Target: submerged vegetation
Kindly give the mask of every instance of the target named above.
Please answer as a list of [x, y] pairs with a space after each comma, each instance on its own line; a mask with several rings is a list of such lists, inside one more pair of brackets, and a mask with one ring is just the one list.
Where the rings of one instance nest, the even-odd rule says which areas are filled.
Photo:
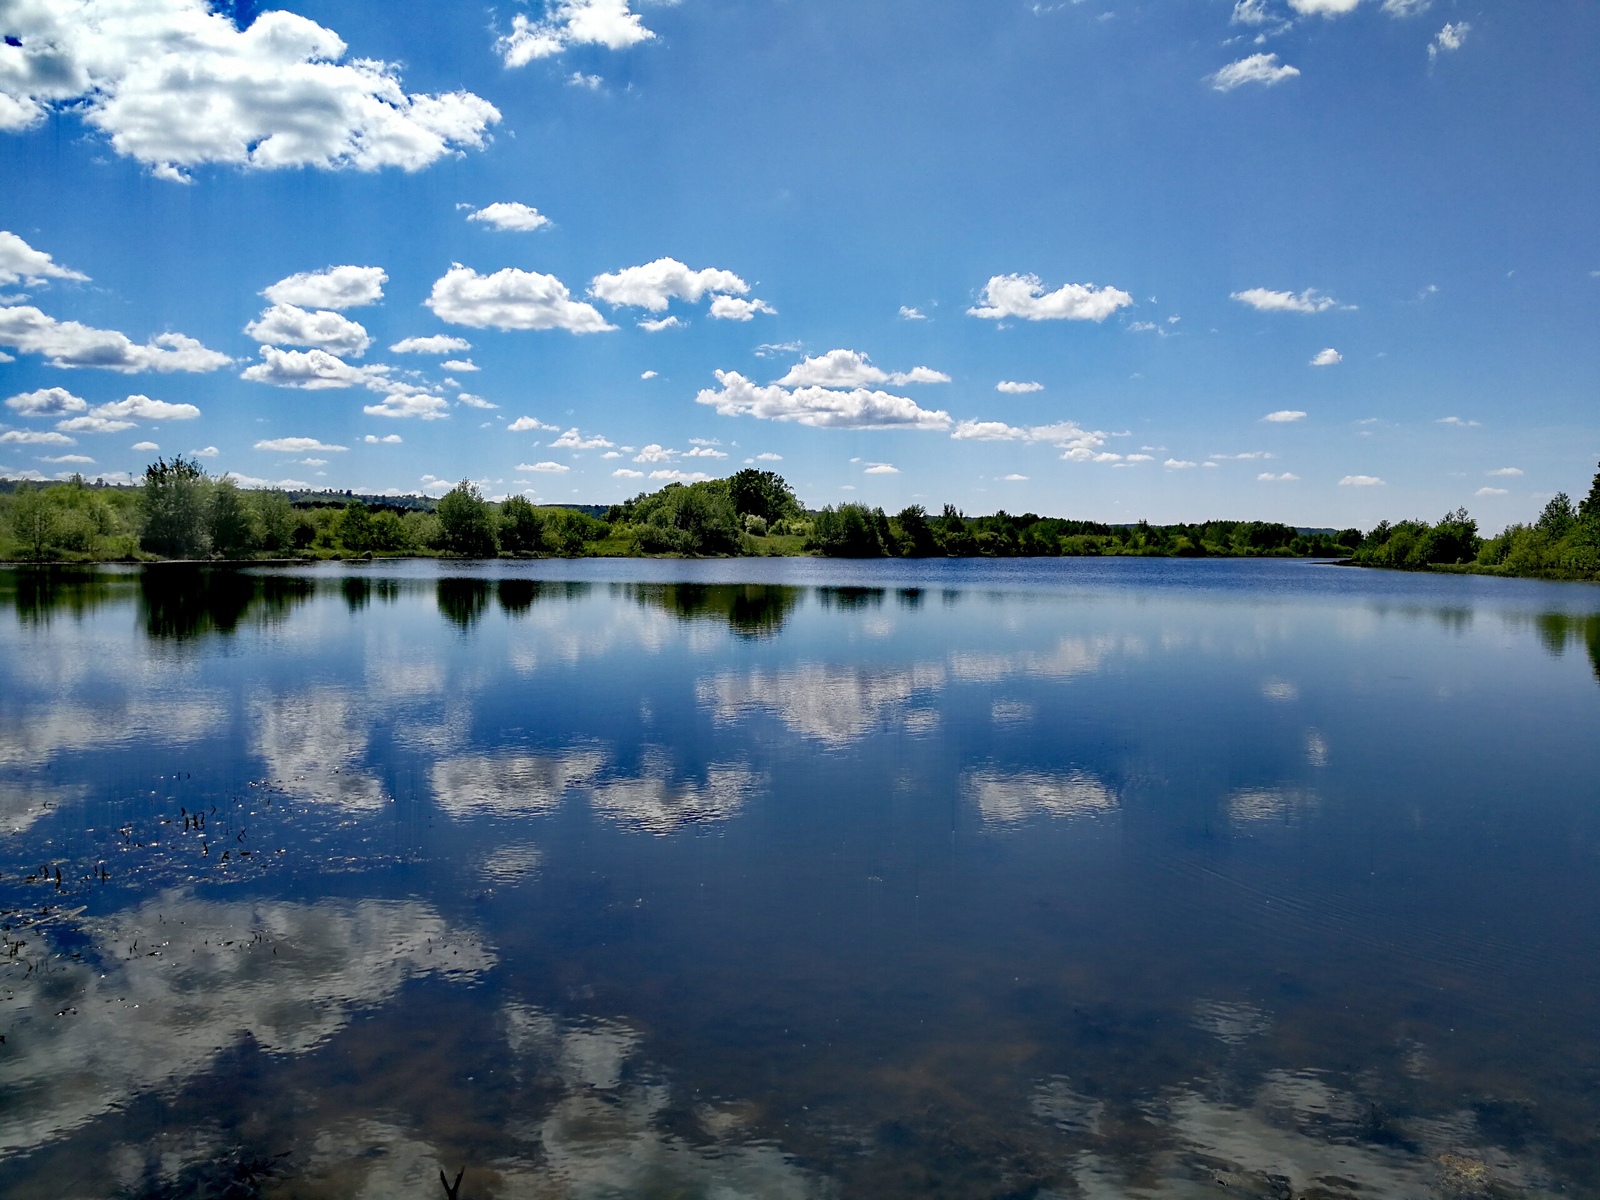
[[776, 472], [745, 469], [723, 479], [669, 485], [605, 509], [534, 504], [523, 496], [490, 501], [472, 481], [463, 481], [435, 502], [415, 496], [386, 500], [325, 493], [296, 499], [280, 489], [240, 489], [230, 478], [210, 478], [197, 461], [180, 458], [150, 464], [139, 488], [91, 486], [81, 478], [42, 487], [24, 483], [0, 499], [0, 558], [39, 562], [294, 559], [399, 556], [497, 557], [816, 555], [851, 558], [1130, 556], [1165, 557], [1314, 557], [1346, 559], [1360, 565], [1415, 570], [1431, 569], [1600, 580], [1600, 472], [1581, 504], [1559, 493], [1532, 524], [1517, 524], [1486, 540], [1464, 508], [1437, 521], [1382, 522], [1372, 530], [1302, 530], [1274, 522], [1244, 521], [1122, 525], [1004, 512], [971, 517], [946, 504], [938, 515], [914, 505], [892, 515], [857, 502], [808, 511]]

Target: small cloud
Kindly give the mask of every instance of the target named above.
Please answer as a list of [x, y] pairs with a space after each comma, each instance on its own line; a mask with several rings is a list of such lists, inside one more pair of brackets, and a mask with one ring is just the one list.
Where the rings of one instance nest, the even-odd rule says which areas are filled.
[[289, 453], [332, 452], [344, 452], [348, 447], [335, 444], [326, 444], [315, 438], [307, 437], [286, 437], [259, 441], [254, 444], [254, 449], [262, 451]]
[[686, 457], [696, 457], [721, 459], [727, 457], [726, 453], [708, 446], [701, 445], [694, 448], [687, 452]]
[[1215, 91], [1228, 92], [1247, 84], [1258, 84], [1269, 87], [1300, 75], [1299, 69], [1291, 65], [1280, 63], [1276, 54], [1257, 53], [1227, 65], [1207, 78]]
[[643, 447], [635, 456], [633, 461], [640, 463], [648, 463], [669, 461], [677, 455], [677, 451], [665, 448], [659, 444], [652, 443]]
[[90, 464], [96, 462], [93, 458], [85, 455], [77, 454], [66, 454], [57, 456], [42, 456], [39, 461], [55, 464]]
[[696, 446], [718, 446], [722, 445], [720, 439], [712, 438], [689, 438], [689, 444]]
[[1432, 0], [1384, 0], [1382, 10], [1391, 17], [1404, 18], [1419, 15], [1427, 11], [1432, 6]]
[[1155, 323], [1148, 321], [1138, 321], [1127, 324], [1127, 329], [1131, 332], [1146, 332], [1157, 331], [1158, 327]]
[[141, 441], [133, 445], [131, 449], [135, 451], [148, 452], [157, 452], [160, 448], [158, 444], [150, 441]]
[[1289, 423], [1304, 420], [1308, 414], [1301, 410], [1278, 410], [1263, 416], [1262, 421], [1272, 423]]
[[1524, 473], [1521, 469], [1514, 467], [1504, 467], [1491, 470], [1485, 473], [1492, 477], [1521, 477]]
[[467, 217], [467, 221], [485, 224], [499, 231], [529, 232], [551, 225], [550, 219], [535, 208], [516, 202], [496, 202], [474, 211]]
[[507, 428], [509, 432], [523, 432], [539, 430], [554, 432], [559, 430], [559, 426], [543, 423], [529, 416], [521, 416], [511, 423]]
[[1342, 355], [1336, 349], [1329, 347], [1321, 350], [1311, 359], [1309, 365], [1316, 367], [1325, 367], [1335, 365], [1342, 362]]
[[220, 449], [213, 445], [191, 451], [191, 456], [198, 458], [214, 458], [220, 455]]
[[647, 381], [658, 377], [658, 372], [654, 370], [646, 370], [640, 374], [640, 379]]
[[1257, 476], [1258, 481], [1269, 482], [1291, 482], [1300, 480], [1298, 476], [1290, 472], [1277, 473], [1265, 472]]
[[1009, 474], [1002, 477], [1002, 480], [1008, 482], [1020, 482], [1029, 480], [1028, 476], [1020, 474]]
[[556, 439], [549, 444], [551, 449], [564, 449], [576, 451], [595, 449], [611, 449], [614, 444], [598, 434], [589, 438], [583, 438], [576, 426], [564, 432]]
[[637, 323], [639, 327], [649, 332], [654, 332], [683, 327], [687, 324], [674, 315], [659, 319], [647, 319], [641, 320]]
[[644, 478], [644, 472], [627, 468], [618, 468], [612, 472], [613, 477], [633, 479]]
[[1198, 464], [1194, 461], [1169, 458], [1163, 464], [1166, 468], [1173, 469], [1184, 469], [1195, 468]]
[[365, 443], [374, 445], [381, 444], [400, 444], [403, 440], [401, 435], [395, 434], [386, 435], [381, 437], [376, 435], [368, 434], [363, 439]]
[[1441, 52], [1453, 52], [1460, 49], [1472, 27], [1468, 22], [1446, 23], [1428, 46], [1428, 53], [1430, 60], [1435, 60]]
[[747, 299], [741, 297], [728, 295], [714, 295], [710, 307], [710, 316], [715, 319], [742, 321], [749, 321], [758, 313], [776, 315], [777, 310], [764, 301], [755, 298]]
[[1034, 381], [1000, 381], [996, 386], [996, 391], [1007, 394], [1023, 394], [1043, 391], [1044, 384]]
[[651, 472], [649, 476], [652, 480], [661, 480], [685, 483], [705, 482], [715, 477], [703, 472], [686, 472], [675, 469], [659, 469]]
[[1480, 426], [1480, 422], [1476, 420], [1465, 420], [1457, 416], [1450, 416], [1438, 419], [1435, 423], [1463, 428]]
[[517, 464], [516, 471], [528, 471], [544, 473], [564, 473], [569, 471], [570, 467], [564, 464], [548, 461], [531, 464]]
[[458, 403], [466, 406], [484, 410], [497, 410], [499, 406], [481, 397], [461, 391], [458, 395]]
[[[1315, 289], [1307, 289], [1298, 294], [1256, 287], [1229, 294], [1230, 298], [1263, 312], [1291, 312], [1301, 314], [1317, 314], [1340, 306], [1337, 300]], [[1342, 306], [1348, 309], [1354, 306]]]
[[471, 343], [465, 339], [449, 335], [435, 335], [423, 337], [409, 337], [389, 346], [389, 350], [395, 353], [414, 353], [439, 355], [464, 352], [472, 349]]
[[799, 353], [803, 350], [803, 343], [798, 340], [784, 343], [765, 343], [757, 346], [753, 351], [754, 356], [762, 358]]
[[904, 306], [900, 306], [899, 311], [900, 318], [906, 320], [926, 320], [927, 316], [916, 307]]
[[581, 72], [575, 71], [566, 79], [567, 85], [583, 88], [597, 92], [605, 82], [601, 76], [593, 74], [586, 75]]
[[481, 369], [474, 363], [469, 360], [452, 359], [444, 361], [440, 364], [442, 370], [467, 373], [476, 372]]
[[1479, 497], [1496, 496], [1500, 496], [1508, 494], [1508, 490], [1504, 488], [1486, 486], [1478, 489], [1474, 494]]
[[770, 452], [764, 452], [755, 456], [755, 461], [760, 462], [771, 462], [782, 461], [782, 455]]
[[875, 475], [882, 475], [899, 474], [899, 469], [890, 464], [885, 463], [870, 463], [864, 473]]
[[1367, 475], [1346, 475], [1339, 480], [1339, 486], [1365, 487], [1384, 486], [1386, 482], [1379, 477]]

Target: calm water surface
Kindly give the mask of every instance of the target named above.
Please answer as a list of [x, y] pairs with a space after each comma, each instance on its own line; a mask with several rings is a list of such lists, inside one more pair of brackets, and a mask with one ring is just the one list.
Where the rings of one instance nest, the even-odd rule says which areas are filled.
[[382, 564], [288, 572], [0, 573], [0, 1193], [8, 1197], [440, 1197], [438, 1171], [467, 1169], [461, 1197], [1449, 1197], [1600, 1196], [1600, 588], [1372, 573], [1308, 563], [1082, 561], [987, 564], [672, 563]]

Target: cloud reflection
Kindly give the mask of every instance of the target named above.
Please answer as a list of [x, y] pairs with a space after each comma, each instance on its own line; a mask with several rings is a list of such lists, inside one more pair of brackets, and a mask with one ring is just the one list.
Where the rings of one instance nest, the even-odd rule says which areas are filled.
[[717, 723], [735, 723], [755, 711], [771, 712], [793, 731], [835, 748], [847, 745], [901, 716], [916, 693], [936, 691], [944, 686], [947, 672], [939, 664], [916, 664], [902, 668], [861, 669], [807, 662], [794, 668], [772, 671], [757, 668], [743, 674], [728, 672], [697, 682], [696, 695], [700, 704], [710, 708]]
[[1039, 772], [1004, 772], [988, 769], [971, 772], [966, 779], [966, 789], [976, 802], [986, 823], [1015, 824], [1037, 816], [1068, 817], [1094, 816], [1115, 811], [1119, 805], [1116, 795], [1094, 774], [1079, 769], [1055, 775]]
[[706, 768], [704, 781], [675, 778], [667, 753], [657, 748], [646, 749], [638, 776], [614, 779], [591, 786], [590, 802], [596, 814], [624, 826], [656, 834], [667, 834], [685, 825], [725, 820], [737, 814], [760, 783], [760, 777], [746, 765], [735, 763], [712, 764]]
[[545, 756], [521, 755], [467, 755], [436, 761], [431, 772], [432, 791], [440, 808], [453, 816], [522, 816], [548, 812], [558, 807], [568, 790], [589, 782], [602, 768], [606, 759], [599, 750], [586, 749]]
[[385, 796], [380, 782], [361, 768], [368, 746], [368, 724], [353, 697], [342, 689], [322, 687], [291, 695], [258, 694], [251, 706], [255, 753], [265, 760], [272, 781], [290, 796], [357, 809], [374, 809], [384, 806]]

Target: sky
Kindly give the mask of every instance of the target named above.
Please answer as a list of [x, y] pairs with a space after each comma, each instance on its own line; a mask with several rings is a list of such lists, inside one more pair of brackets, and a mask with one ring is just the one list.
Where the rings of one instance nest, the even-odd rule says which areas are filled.
[[1600, 451], [1600, 7], [1588, 0], [1508, 3], [1449, 0], [532, 0], [527, 3], [139, 0], [0, 0], [0, 475], [135, 479], [157, 455], [189, 454], [246, 484], [437, 494], [467, 477], [491, 495], [596, 504], [752, 465], [781, 472], [810, 506], [851, 501], [1129, 521], [1250, 518], [1338, 528], [1468, 508], [1488, 530], [1531, 517], [1556, 490], [1586, 494]]

